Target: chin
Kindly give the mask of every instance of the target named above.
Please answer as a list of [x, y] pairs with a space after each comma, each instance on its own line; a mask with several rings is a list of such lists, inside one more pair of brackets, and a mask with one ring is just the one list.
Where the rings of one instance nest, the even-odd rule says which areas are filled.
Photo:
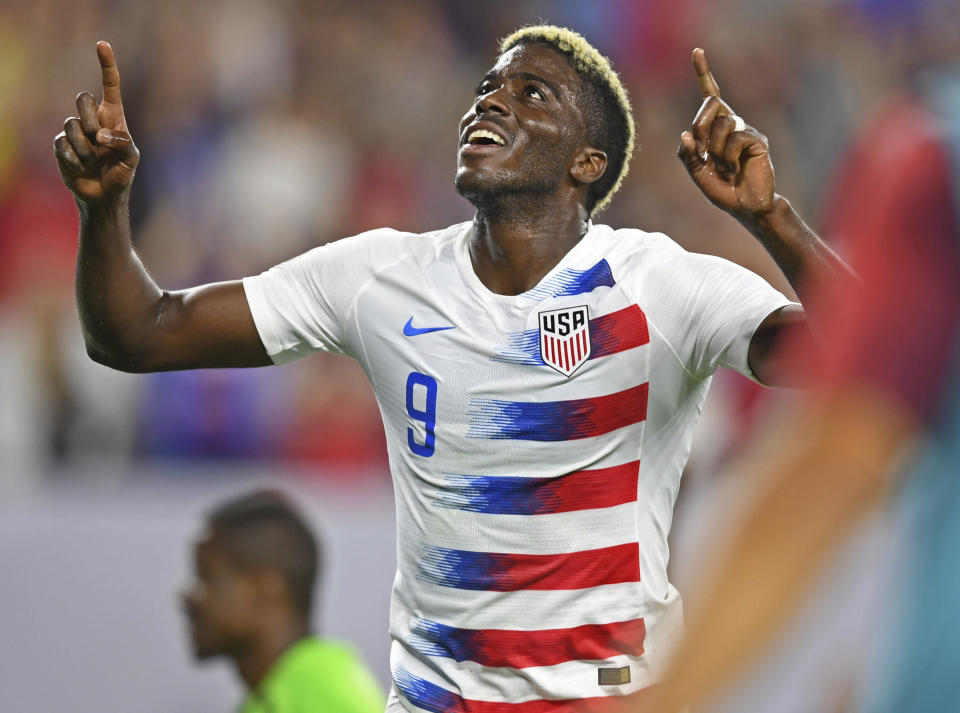
[[204, 632], [200, 632], [194, 629], [190, 630], [190, 642], [194, 658], [199, 661], [213, 658], [225, 654], [225, 647], [221, 644], [219, 644], [208, 635], [204, 637]]
[[496, 211], [505, 198], [536, 201], [557, 191], [562, 184], [564, 173], [562, 168], [554, 171], [540, 170], [531, 170], [521, 174], [513, 170], [475, 168], [459, 165], [454, 184], [457, 192], [471, 202], [476, 208], [486, 211]]
[[220, 648], [201, 643], [194, 642], [192, 647], [194, 659], [198, 661], [203, 661], [215, 658], [224, 655], [224, 652]]
[[510, 175], [501, 171], [480, 170], [461, 167], [458, 171], [454, 181], [457, 192], [468, 200], [475, 206], [485, 205], [510, 192]]
[[496, 177], [491, 175], [492, 172], [480, 170], [474, 168], [460, 167], [456, 174], [454, 183], [459, 194], [466, 196], [477, 193], [481, 194], [489, 191], [493, 189], [498, 181]]

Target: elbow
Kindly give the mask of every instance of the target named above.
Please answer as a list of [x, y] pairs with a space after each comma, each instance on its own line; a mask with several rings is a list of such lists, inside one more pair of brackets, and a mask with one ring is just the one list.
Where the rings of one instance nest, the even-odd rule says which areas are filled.
[[163, 330], [158, 328], [171, 318], [166, 314], [171, 311], [171, 306], [177, 306], [177, 296], [165, 291], [147, 311], [150, 316], [131, 320], [114, 317], [103, 319], [86, 318], [81, 308], [81, 323], [87, 355], [95, 362], [112, 369], [127, 373], [148, 373], [170, 369], [160, 349], [162, 340], [158, 338]]
[[86, 353], [94, 362], [115, 370], [127, 373], [145, 373], [151, 371], [143, 361], [132, 354], [119, 352], [115, 350], [108, 350], [91, 341], [86, 341]]

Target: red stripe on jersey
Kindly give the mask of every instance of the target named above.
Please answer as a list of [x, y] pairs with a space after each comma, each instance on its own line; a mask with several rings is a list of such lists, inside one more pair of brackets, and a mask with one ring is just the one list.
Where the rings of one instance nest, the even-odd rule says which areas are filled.
[[577, 403], [583, 403], [585, 407], [582, 414], [576, 414], [583, 418], [584, 429], [590, 436], [602, 434], [646, 420], [649, 384], [645, 382], [635, 387], [603, 396], [579, 400]]
[[628, 543], [610, 547], [570, 553], [547, 555], [538, 555], [507, 553], [499, 553], [494, 556], [501, 560], [502, 573], [500, 579], [502, 583], [511, 582], [509, 589], [556, 590], [581, 589], [609, 584], [640, 581], [639, 550], [637, 543]]
[[521, 402], [490, 400], [472, 400], [469, 413], [471, 421], [468, 437], [495, 438], [542, 441], [559, 441], [595, 437], [645, 420], [648, 400], [648, 384], [645, 382], [629, 389], [597, 397], [551, 402]]
[[578, 471], [549, 480], [539, 479], [530, 479], [531, 483], [529, 497], [547, 508], [544, 512], [557, 513], [610, 507], [636, 501], [639, 465], [639, 460], [624, 464], [600, 469]]
[[598, 469], [578, 471], [554, 477], [486, 476], [449, 475], [446, 489], [437, 496], [436, 505], [460, 510], [498, 514], [534, 515], [607, 508], [636, 501], [639, 461]]
[[649, 333], [645, 313], [636, 305], [631, 305], [623, 309], [590, 320], [592, 351], [591, 358], [598, 358], [630, 349], [649, 343]]
[[643, 617], [626, 621], [595, 625], [584, 625], [571, 628], [529, 631], [515, 630], [482, 630], [460, 629], [425, 622], [416, 632], [432, 643], [427, 652], [461, 661], [472, 661], [488, 667], [502, 667], [521, 668], [555, 665], [570, 661], [602, 660], [621, 655], [639, 656], [644, 653], [645, 626]]

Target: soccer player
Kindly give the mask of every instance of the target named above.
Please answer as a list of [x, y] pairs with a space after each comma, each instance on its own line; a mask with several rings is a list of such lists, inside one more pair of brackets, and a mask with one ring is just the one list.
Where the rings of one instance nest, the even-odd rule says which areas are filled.
[[[477, 209], [472, 221], [419, 235], [381, 228], [315, 249], [256, 277], [168, 293], [153, 283], [132, 247], [126, 206], [139, 156], [124, 118], [117, 65], [108, 43], [98, 43], [104, 90], [102, 103], [85, 91], [54, 145], [63, 178], [76, 197], [82, 220], [76, 289], [88, 353], [103, 364], [130, 371], [281, 364], [321, 349], [358, 358], [373, 385], [382, 412], [397, 500], [398, 562], [391, 613], [393, 691], [387, 708], [397, 711], [536, 711], [605, 710], [632, 699], [656, 681], [683, 619], [679, 595], [667, 580], [667, 539], [674, 501], [692, 432], [712, 374], [721, 364], [771, 385], [780, 382], [771, 346], [782, 331], [806, 323], [802, 310], [754, 274], [719, 258], [687, 253], [662, 234], [611, 228], [591, 221], [621, 186], [634, 146], [634, 123], [627, 95], [608, 61], [579, 35], [564, 28], [536, 25], [507, 36], [460, 124], [455, 186]], [[677, 152], [705, 197], [738, 220], [765, 245], [802, 297], [806, 279], [847, 269], [776, 192], [766, 139], [723, 102], [701, 49], [692, 58], [704, 101]]]
[[222, 656], [231, 659], [249, 692], [240, 713], [380, 713], [385, 701], [375, 680], [350, 647], [309, 634], [314, 585], [320, 560], [317, 543], [306, 523], [281, 494], [261, 490], [227, 502], [210, 513], [195, 547], [196, 582], [183, 594], [183, 605], [189, 620], [195, 656], [200, 659]]

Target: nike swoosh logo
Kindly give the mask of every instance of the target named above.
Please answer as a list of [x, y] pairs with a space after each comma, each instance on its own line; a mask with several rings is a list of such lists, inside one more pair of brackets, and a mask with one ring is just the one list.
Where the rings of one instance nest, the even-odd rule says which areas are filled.
[[403, 334], [408, 337], [445, 330], [454, 329], [456, 326], [429, 327], [427, 328], [417, 328], [412, 325], [412, 315], [403, 328]]

